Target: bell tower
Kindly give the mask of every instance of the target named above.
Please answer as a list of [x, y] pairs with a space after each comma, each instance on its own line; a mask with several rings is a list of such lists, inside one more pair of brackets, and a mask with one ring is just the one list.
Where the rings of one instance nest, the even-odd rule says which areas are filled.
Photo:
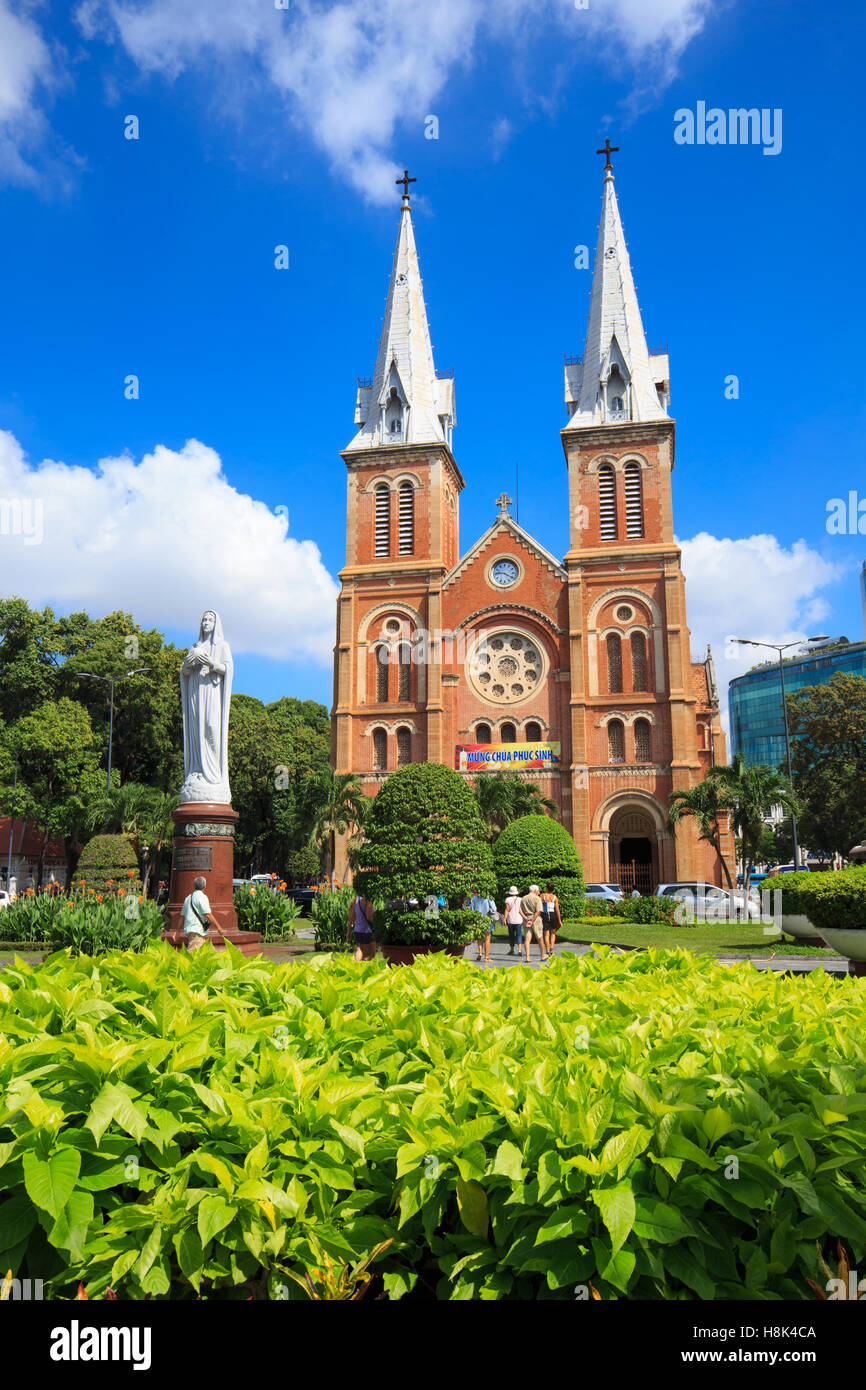
[[396, 183], [404, 185], [399, 228], [373, 376], [358, 380], [355, 415], [356, 435], [341, 455], [347, 467], [347, 550], [338, 603], [332, 724], [332, 759], [336, 772], [360, 772], [371, 795], [389, 771], [407, 761], [440, 760], [443, 755], [443, 711], [440, 668], [436, 659], [435, 634], [441, 630], [441, 584], [459, 555], [459, 496], [465, 483], [451, 451], [455, 417], [453, 372], [436, 372], [414, 234], [407, 172]]

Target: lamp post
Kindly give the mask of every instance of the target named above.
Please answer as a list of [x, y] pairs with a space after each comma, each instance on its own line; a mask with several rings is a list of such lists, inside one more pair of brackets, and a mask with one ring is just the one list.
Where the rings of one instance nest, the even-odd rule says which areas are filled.
[[[6, 891], [11, 895], [11, 868], [12, 846], [15, 819], [14, 815], [10, 815], [10, 820], [9, 839], [7, 860]], [[16, 749], [15, 758], [14, 773], [13, 792], [17, 789], [18, 755]]]
[[110, 717], [108, 751], [107, 778], [106, 790], [110, 792], [111, 780], [112, 746], [113, 732], [114, 692], [117, 684], [130, 677], [143, 672], [150, 671], [150, 667], [143, 667], [126, 673], [118, 677], [109, 677], [81, 671], [75, 672], [79, 677], [100, 680], [110, 684]]
[[[774, 650], [778, 653], [785, 744], [788, 779], [793, 787], [793, 781], [789, 726], [786, 702], [782, 653], [793, 647], [799, 647], [807, 643], [814, 643], [827, 640], [827, 635], [818, 635], [785, 644], [775, 644], [748, 639], [734, 638], [735, 642]], [[795, 813], [792, 809], [791, 815], [794, 863], [796, 868], [800, 869], [800, 857]]]

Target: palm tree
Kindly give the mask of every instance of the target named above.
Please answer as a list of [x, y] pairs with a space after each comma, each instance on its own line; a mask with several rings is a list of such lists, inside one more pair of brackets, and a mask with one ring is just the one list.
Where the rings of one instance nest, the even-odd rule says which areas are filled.
[[333, 874], [336, 855], [336, 835], [362, 829], [369, 806], [369, 800], [362, 789], [360, 778], [355, 773], [335, 774], [330, 768], [322, 779], [320, 797], [309, 836], [309, 842], [318, 846], [322, 850], [327, 841], [326, 855], [329, 871]]
[[792, 786], [787, 777], [769, 766], [760, 764], [746, 765], [742, 753], [736, 753], [729, 766], [712, 766], [706, 776], [718, 779], [731, 804], [731, 826], [742, 842], [743, 876], [743, 892], [748, 895], [752, 871], [768, 820], [774, 807], [778, 806], [786, 811], [796, 813], [798, 806]]
[[171, 814], [178, 804], [179, 798], [144, 784], [127, 783], [102, 792], [88, 807], [85, 819], [85, 829], [91, 834], [101, 828], [106, 833], [128, 835], [144, 861], [143, 882], [143, 895], [147, 895], [153, 872], [172, 839], [173, 825]]
[[555, 818], [559, 815], [556, 803], [544, 795], [538, 784], [524, 780], [518, 773], [494, 772], [480, 774], [475, 778], [474, 789], [481, 815], [487, 827], [487, 837], [490, 842], [494, 841], [507, 824], [526, 815], [539, 814], [548, 814]]
[[683, 818], [693, 816], [697, 822], [699, 839], [711, 844], [715, 850], [729, 889], [733, 892], [733, 884], [729, 868], [722, 851], [720, 817], [731, 811], [732, 803], [731, 793], [719, 779], [708, 774], [703, 781], [690, 788], [675, 791], [670, 798], [668, 821], [668, 829], [672, 832]]

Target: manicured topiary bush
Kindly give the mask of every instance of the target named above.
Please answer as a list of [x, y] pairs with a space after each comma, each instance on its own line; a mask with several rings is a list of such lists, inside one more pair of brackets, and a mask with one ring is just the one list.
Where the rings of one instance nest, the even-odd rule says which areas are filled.
[[[462, 898], [476, 890], [491, 896], [495, 890], [492, 856], [474, 793], [464, 778], [454, 770], [435, 763], [411, 764], [388, 776], [374, 800], [364, 829], [364, 841], [353, 854], [354, 888], [369, 899], [403, 903], [400, 909], [383, 908], [376, 913], [375, 929], [381, 940], [394, 944], [435, 943], [438, 938], [434, 917], [425, 916], [423, 907], [408, 913], [405, 905], [413, 898], [423, 905], [428, 896], [443, 894], [450, 909], [457, 908]], [[442, 944], [459, 944], [454, 938], [455, 923], [449, 920], [443, 923]], [[468, 926], [461, 939], [472, 939], [477, 930]], [[389, 924], [389, 916], [396, 911], [400, 914]]]
[[106, 834], [93, 837], [85, 847], [78, 862], [75, 877], [75, 886], [101, 893], [121, 888], [138, 896], [142, 891], [138, 856], [128, 836], [120, 834]]
[[[783, 913], [803, 912], [818, 929], [840, 930], [866, 929], [866, 866], [852, 866], [843, 870], [781, 876]], [[798, 880], [792, 892], [787, 881], [790, 877]]]
[[514, 821], [501, 832], [492, 848], [498, 887], [498, 902], [501, 907], [509, 887], [514, 884], [523, 895], [534, 882], [543, 890], [551, 880], [559, 899], [562, 918], [580, 916], [584, 909], [584, 882], [581, 862], [571, 836], [561, 824], [544, 815], [530, 815]]

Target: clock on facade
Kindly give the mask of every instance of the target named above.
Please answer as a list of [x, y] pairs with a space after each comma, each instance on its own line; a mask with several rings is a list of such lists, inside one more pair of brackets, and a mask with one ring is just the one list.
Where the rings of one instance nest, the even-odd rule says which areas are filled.
[[519, 567], [514, 561], [507, 559], [501, 559], [494, 564], [491, 571], [491, 576], [495, 584], [501, 587], [508, 587], [515, 583], [519, 576]]

